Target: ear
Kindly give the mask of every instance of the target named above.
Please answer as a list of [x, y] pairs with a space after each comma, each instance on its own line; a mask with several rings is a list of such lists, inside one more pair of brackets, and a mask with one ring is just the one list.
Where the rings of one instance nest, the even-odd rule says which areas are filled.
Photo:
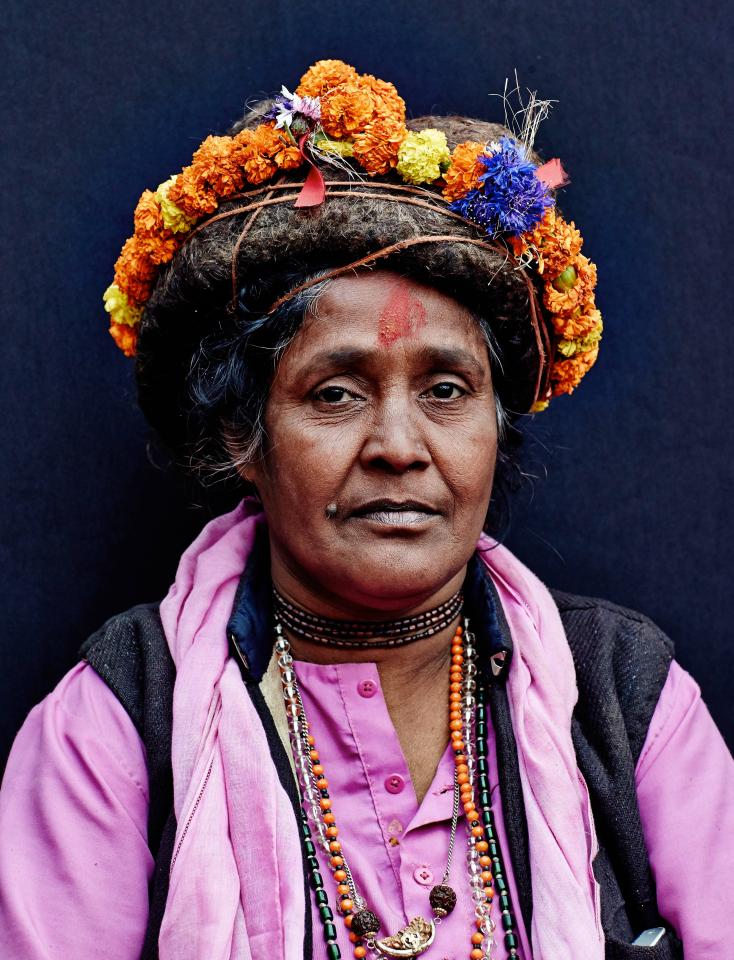
[[243, 480], [254, 487], [257, 487], [261, 474], [260, 464], [245, 457], [243, 459], [243, 449], [241, 443], [225, 429], [223, 431], [221, 439], [224, 447], [230, 459], [232, 465]]

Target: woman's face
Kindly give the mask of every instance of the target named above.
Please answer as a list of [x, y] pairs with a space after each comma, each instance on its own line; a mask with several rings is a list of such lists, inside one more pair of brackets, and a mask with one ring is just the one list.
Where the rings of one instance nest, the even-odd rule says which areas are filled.
[[318, 301], [318, 317], [308, 317], [279, 362], [266, 409], [267, 444], [263, 459], [245, 472], [261, 494], [270, 530], [275, 582], [295, 600], [336, 613], [411, 610], [430, 599], [442, 600], [458, 588], [486, 517], [496, 457], [497, 426], [487, 347], [476, 322], [464, 307], [436, 290], [385, 270], [335, 278]]

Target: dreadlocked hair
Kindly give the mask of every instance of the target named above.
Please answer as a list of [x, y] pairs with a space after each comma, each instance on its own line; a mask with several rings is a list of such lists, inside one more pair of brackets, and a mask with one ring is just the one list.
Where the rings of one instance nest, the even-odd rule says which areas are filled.
[[[486, 240], [480, 227], [445, 215], [438, 185], [420, 189], [433, 208], [400, 202], [400, 193], [375, 197], [374, 182], [402, 184], [394, 172], [375, 179], [350, 171], [349, 196], [330, 196], [318, 207], [296, 209], [292, 201], [266, 206], [203, 223], [184, 243], [158, 279], [142, 317], [135, 369], [139, 405], [172, 463], [193, 479], [216, 510], [232, 506], [250, 490], [240, 470], [263, 453], [265, 438], [264, 416], [270, 386], [279, 358], [307, 315], [317, 312], [319, 298], [331, 281], [326, 279], [295, 295], [269, 315], [268, 308], [281, 294], [397, 241], [421, 235], [451, 235]], [[466, 307], [480, 326], [488, 348], [498, 423], [497, 465], [486, 529], [499, 540], [507, 533], [512, 498], [524, 479], [518, 458], [522, 435], [515, 422], [530, 408], [540, 356], [531, 324], [528, 281], [509, 252], [500, 247], [444, 241], [407, 247], [363, 269], [387, 269], [440, 290]], [[406, 123], [409, 129], [435, 128], [446, 133], [449, 149], [466, 140], [490, 142], [512, 133], [503, 126], [460, 116], [422, 116]], [[229, 129], [229, 136], [258, 124], [273, 101], [260, 101]], [[246, 192], [219, 204], [216, 217], [247, 204]], [[342, 169], [323, 164], [325, 183], [347, 180], [347, 162]], [[301, 188], [303, 170], [284, 175], [281, 182]], [[246, 226], [246, 240], [237, 243]]]

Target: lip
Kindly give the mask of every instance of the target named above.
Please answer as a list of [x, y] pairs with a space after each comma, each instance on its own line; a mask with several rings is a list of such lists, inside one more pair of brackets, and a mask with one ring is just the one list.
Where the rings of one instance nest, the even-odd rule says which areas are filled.
[[350, 519], [359, 520], [377, 525], [384, 529], [408, 529], [422, 527], [434, 520], [440, 513], [433, 507], [420, 501], [412, 500], [400, 501], [382, 498], [361, 505], [350, 512]]
[[381, 498], [368, 501], [351, 510], [349, 515], [355, 517], [370, 515], [375, 513], [392, 512], [400, 513], [405, 512], [414, 512], [426, 515], [435, 515], [441, 512], [427, 503], [413, 499], [397, 500], [389, 498]]

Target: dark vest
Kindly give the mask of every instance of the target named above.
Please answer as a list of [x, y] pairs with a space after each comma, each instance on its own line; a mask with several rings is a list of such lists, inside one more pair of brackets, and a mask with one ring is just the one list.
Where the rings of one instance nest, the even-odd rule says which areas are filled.
[[[589, 790], [600, 849], [593, 866], [601, 891], [602, 920], [606, 941], [605, 960], [679, 960], [684, 954], [674, 931], [658, 914], [654, 885], [643, 836], [635, 786], [635, 767], [673, 655], [671, 640], [644, 615], [604, 600], [552, 591], [575, 662], [579, 695], [572, 722], [572, 735], [578, 763]], [[150, 789], [148, 843], [156, 861], [150, 888], [150, 914], [142, 960], [158, 960], [157, 941], [168, 889], [168, 876], [176, 827], [172, 806], [171, 738], [174, 667], [160, 621], [157, 603], [139, 605], [111, 618], [83, 644], [79, 654], [105, 680], [129, 714], [145, 745]], [[505, 652], [503, 670], [489, 688], [490, 709], [496, 738], [502, 804], [520, 912], [529, 931], [532, 914], [531, 865], [517, 753], [505, 683], [512, 656], [512, 639], [496, 589], [484, 566], [475, 558], [470, 564], [464, 588], [466, 610], [472, 622], [481, 658]], [[291, 767], [259, 685], [270, 657], [270, 590], [266, 546], [260, 537], [240, 581], [228, 629], [231, 648], [266, 734], [279, 777], [297, 815], [299, 800]], [[632, 946], [630, 941], [645, 928], [666, 925], [667, 933], [657, 947]], [[305, 926], [304, 960], [311, 960], [313, 938], [308, 880], [304, 862]]]

